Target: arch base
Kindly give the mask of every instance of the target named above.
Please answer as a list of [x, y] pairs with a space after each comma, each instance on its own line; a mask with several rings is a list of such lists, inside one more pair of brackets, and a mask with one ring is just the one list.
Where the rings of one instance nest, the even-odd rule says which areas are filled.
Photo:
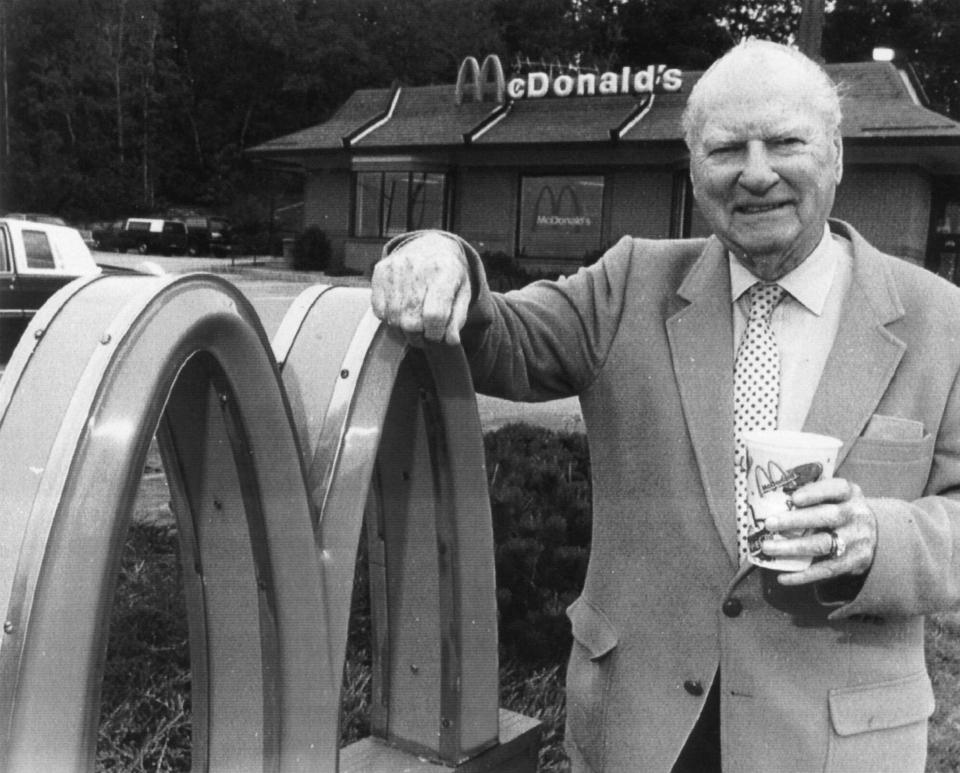
[[542, 724], [538, 720], [500, 708], [499, 715], [499, 744], [454, 767], [433, 763], [414, 753], [397, 748], [379, 738], [368, 737], [346, 747], [340, 751], [339, 773], [394, 773], [399, 770], [414, 773], [532, 773], [537, 769]]

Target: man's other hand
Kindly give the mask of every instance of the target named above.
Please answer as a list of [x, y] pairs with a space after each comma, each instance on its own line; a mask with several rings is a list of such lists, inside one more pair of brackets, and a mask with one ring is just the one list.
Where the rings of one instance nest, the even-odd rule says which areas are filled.
[[[818, 556], [823, 557], [801, 572], [781, 574], [778, 579], [782, 585], [799, 585], [828, 579], [841, 574], [862, 575], [869, 571], [873, 561], [877, 543], [877, 519], [858, 485], [841, 478], [832, 478], [801, 486], [792, 497], [793, 509], [767, 519], [764, 526], [773, 533], [804, 530], [804, 535], [780, 540], [769, 540], [764, 543], [764, 551], [773, 557]], [[834, 555], [835, 542], [831, 532], [837, 535], [844, 547], [842, 555]]]
[[402, 329], [411, 344], [421, 346], [425, 340], [455, 345], [460, 343], [460, 332], [465, 323], [472, 293], [466, 259], [459, 244], [454, 240], [441, 234], [429, 233], [413, 238], [376, 264], [373, 274], [371, 304], [376, 316], [390, 325]]

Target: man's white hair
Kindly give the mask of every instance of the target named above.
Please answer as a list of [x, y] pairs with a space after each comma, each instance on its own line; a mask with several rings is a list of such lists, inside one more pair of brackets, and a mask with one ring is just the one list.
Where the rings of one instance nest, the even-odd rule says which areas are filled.
[[690, 148], [703, 121], [703, 102], [716, 76], [732, 67], [738, 68], [743, 78], [757, 77], [757, 74], [770, 72], [771, 65], [779, 61], [789, 60], [799, 67], [800, 71], [810, 81], [815, 106], [822, 115], [829, 134], [838, 129], [842, 119], [840, 90], [837, 85], [820, 65], [795, 48], [779, 43], [751, 38], [743, 41], [731, 49], [708, 68], [694, 86], [688, 98], [681, 120], [685, 142]]

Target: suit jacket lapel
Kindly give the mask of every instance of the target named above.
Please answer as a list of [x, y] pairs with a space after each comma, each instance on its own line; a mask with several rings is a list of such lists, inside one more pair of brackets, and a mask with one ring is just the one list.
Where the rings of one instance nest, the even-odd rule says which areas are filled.
[[699, 468], [709, 510], [734, 567], [738, 561], [734, 509], [733, 424], [732, 400], [717, 397], [733, 393], [733, 338], [729, 272], [725, 250], [717, 239], [711, 238], [679, 289], [674, 313], [667, 320], [667, 334], [685, 420]]
[[881, 260], [872, 259], [879, 253], [852, 228], [840, 221], [831, 221], [831, 228], [851, 240], [853, 248], [853, 276], [836, 337], [823, 372], [804, 426], [804, 430], [835, 436], [844, 441], [837, 464], [841, 463], [873, 414], [896, 370], [905, 349], [905, 344], [887, 329], [886, 325], [902, 317], [904, 311], [895, 287]]

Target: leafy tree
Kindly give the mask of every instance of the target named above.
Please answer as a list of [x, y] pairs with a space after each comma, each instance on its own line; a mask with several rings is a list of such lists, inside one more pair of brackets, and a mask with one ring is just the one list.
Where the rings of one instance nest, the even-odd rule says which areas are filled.
[[826, 16], [824, 35], [824, 53], [828, 61], [861, 61], [869, 59], [873, 48], [879, 45], [895, 48], [912, 64], [921, 81], [934, 109], [960, 120], [960, 58], [956, 55], [960, 48], [960, 4], [953, 0], [836, 0], [835, 7]]
[[[742, 0], [1, 0], [6, 47], [7, 121], [10, 151], [0, 155], [6, 207], [52, 211], [77, 219], [159, 211], [170, 205], [233, 209], [253, 218], [263, 181], [243, 154], [250, 145], [326, 120], [356, 89], [387, 86], [396, 79], [412, 85], [451, 82], [463, 56], [496, 52], [508, 63], [519, 56], [565, 63], [576, 61], [607, 67], [661, 61], [687, 68], [702, 68], [737, 40], [751, 34], [791, 41], [797, 34], [801, 2], [787, 0], [759, 3]], [[902, 49], [914, 65], [936, 110], [960, 116], [960, 4], [953, 0], [832, 0], [825, 16], [824, 53], [827, 61], [864, 60], [880, 42]]]
[[691, 69], [703, 69], [732, 44], [734, 32], [723, 22], [725, 5], [714, 0], [646, 0], [627, 3], [621, 11], [624, 39], [620, 54], [621, 62], [666, 62]]
[[780, 0], [776, 2], [724, 2], [717, 17], [720, 25], [729, 31], [732, 43], [750, 37], [759, 37], [784, 42], [790, 42], [795, 38], [799, 25], [801, 4], [792, 0]]

